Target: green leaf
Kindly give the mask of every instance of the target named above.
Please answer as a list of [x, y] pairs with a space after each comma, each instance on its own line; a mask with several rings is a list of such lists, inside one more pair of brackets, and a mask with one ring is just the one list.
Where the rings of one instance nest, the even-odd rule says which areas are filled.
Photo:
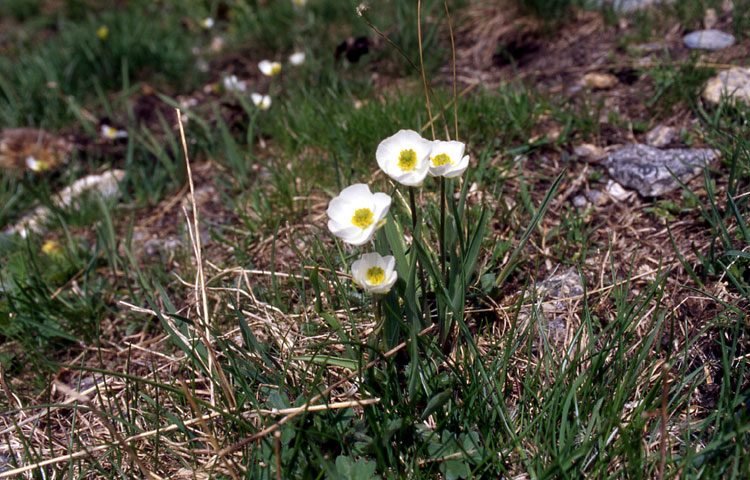
[[443, 391], [433, 396], [428, 403], [424, 411], [421, 416], [421, 419], [424, 420], [437, 411], [442, 408], [445, 403], [451, 399], [452, 391]]

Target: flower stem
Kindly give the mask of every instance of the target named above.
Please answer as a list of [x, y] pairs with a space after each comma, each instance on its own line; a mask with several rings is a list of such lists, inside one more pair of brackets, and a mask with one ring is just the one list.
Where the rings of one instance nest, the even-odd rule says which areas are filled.
[[439, 238], [440, 251], [441, 269], [444, 285], [446, 282], [446, 255], [445, 232], [445, 221], [446, 199], [446, 182], [445, 177], [441, 176], [440, 179], [440, 215]]

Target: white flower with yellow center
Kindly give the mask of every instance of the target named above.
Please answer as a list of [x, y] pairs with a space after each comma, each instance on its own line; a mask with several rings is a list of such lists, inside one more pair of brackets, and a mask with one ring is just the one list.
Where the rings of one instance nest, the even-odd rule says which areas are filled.
[[441, 176], [449, 178], [457, 177], [463, 174], [467, 168], [469, 163], [469, 155], [464, 156], [465, 146], [464, 142], [454, 141], [448, 141], [434, 140], [432, 144], [429, 161], [430, 165], [429, 170], [429, 175], [434, 176]]
[[49, 169], [50, 165], [47, 162], [38, 160], [32, 156], [28, 156], [25, 160], [26, 165], [31, 171], [36, 172], [41, 172]]
[[376, 230], [382, 225], [391, 205], [391, 199], [389, 195], [380, 192], [373, 194], [366, 184], [355, 184], [343, 189], [338, 196], [330, 201], [327, 212], [329, 218], [328, 227], [331, 232], [345, 242], [354, 245], [362, 245], [371, 240]]
[[397, 273], [394, 268], [395, 266], [395, 260], [394, 256], [390, 255], [384, 257], [377, 253], [368, 253], [363, 255], [352, 264], [352, 275], [354, 282], [368, 292], [378, 294], [383, 294], [388, 293], [397, 280]]
[[127, 138], [129, 133], [125, 130], [120, 130], [107, 124], [103, 124], [100, 129], [101, 135], [103, 138], [110, 140]]
[[305, 52], [295, 52], [289, 56], [289, 60], [290, 64], [294, 66], [298, 66], [304, 63], [305, 59]]
[[306, 5], [307, 4], [307, 0], [292, 0], [295, 5], [301, 7]]
[[211, 29], [214, 25], [215, 23], [213, 18], [209, 17], [207, 17], [200, 21], [200, 24], [202, 28], [207, 29]]
[[273, 76], [278, 75], [281, 71], [282, 65], [278, 62], [266, 60], [262, 60], [258, 65], [259, 70], [266, 76]]
[[268, 110], [272, 103], [270, 95], [263, 95], [259, 93], [255, 92], [251, 94], [251, 99], [255, 106], [256, 106], [262, 110]]
[[376, 152], [376, 159], [379, 166], [390, 178], [404, 185], [413, 186], [421, 184], [428, 172], [430, 166], [429, 159], [432, 143], [422, 137], [416, 132], [412, 130], [401, 130], [395, 134], [383, 140], [378, 146]]

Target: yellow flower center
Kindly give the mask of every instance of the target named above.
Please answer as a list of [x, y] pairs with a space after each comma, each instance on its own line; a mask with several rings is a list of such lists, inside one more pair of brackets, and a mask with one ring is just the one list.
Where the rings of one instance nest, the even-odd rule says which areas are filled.
[[433, 165], [436, 167], [448, 164], [452, 164], [453, 162], [451, 160], [450, 156], [444, 153], [441, 153], [431, 158]]
[[280, 63], [273, 63], [271, 67], [270, 74], [272, 76], [274, 76], [280, 73], [282, 68]]
[[368, 269], [366, 273], [367, 279], [371, 285], [376, 285], [381, 284], [385, 279], [385, 273], [383, 269], [377, 266], [373, 266]]
[[406, 172], [414, 170], [416, 166], [417, 162], [417, 157], [416, 153], [412, 148], [407, 150], [402, 150], [399, 155], [398, 165], [401, 170]]
[[351, 220], [352, 224], [363, 229], [368, 227], [373, 224], [373, 219], [374, 215], [372, 211], [368, 208], [360, 208], [355, 211], [354, 215]]
[[55, 241], [54, 240], [50, 240], [45, 243], [41, 248], [42, 252], [49, 255], [50, 254], [56, 253], [60, 249], [60, 245]]
[[96, 31], [97, 35], [101, 40], [105, 40], [108, 36], [109, 31], [107, 26], [102, 26]]

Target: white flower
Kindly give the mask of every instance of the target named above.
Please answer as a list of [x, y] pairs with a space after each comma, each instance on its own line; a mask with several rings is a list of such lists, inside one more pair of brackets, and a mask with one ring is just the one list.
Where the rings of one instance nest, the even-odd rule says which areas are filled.
[[128, 132], [124, 130], [119, 130], [106, 124], [102, 124], [100, 129], [102, 137], [109, 140], [127, 138], [128, 136]]
[[368, 253], [363, 255], [352, 264], [352, 276], [355, 283], [369, 292], [377, 294], [384, 294], [389, 292], [397, 279], [397, 273], [394, 269], [395, 265], [395, 260], [394, 256], [390, 255], [383, 257], [377, 253]]
[[299, 51], [300, 52], [295, 52], [289, 56], [289, 61], [291, 65], [296, 66], [301, 65], [305, 60], [305, 52]]
[[412, 130], [401, 130], [395, 134], [383, 140], [378, 146], [376, 152], [376, 157], [379, 167], [390, 177], [403, 185], [414, 186], [421, 184], [428, 172], [430, 166], [429, 157], [433, 143], [423, 138], [416, 132]]
[[282, 65], [278, 62], [266, 60], [262, 60], [258, 65], [259, 69], [264, 75], [269, 76], [273, 76], [278, 75], [281, 71]]
[[246, 91], [247, 86], [245, 81], [241, 81], [234, 75], [224, 77], [223, 81], [223, 85], [226, 90], [231, 91], [238, 92], [242, 93]]
[[26, 165], [31, 171], [36, 172], [41, 172], [49, 169], [49, 164], [46, 162], [37, 160], [34, 156], [28, 156], [25, 160]]
[[465, 146], [464, 142], [454, 141], [446, 141], [436, 140], [432, 142], [432, 148], [429, 157], [430, 162], [429, 173], [432, 176], [443, 176], [449, 178], [457, 177], [463, 174], [467, 168], [469, 163], [469, 155], [464, 156]]
[[200, 21], [200, 23], [201, 27], [205, 29], [211, 29], [214, 25], [214, 19], [210, 17], [208, 17]]
[[305, 6], [307, 2], [307, 0], [292, 0], [295, 5], [298, 6]]
[[361, 245], [368, 242], [373, 237], [375, 230], [383, 224], [391, 204], [391, 197], [384, 193], [372, 193], [366, 184], [355, 184], [343, 189], [338, 196], [330, 201], [327, 212], [329, 218], [328, 227], [331, 232], [345, 242], [354, 245]]
[[272, 103], [270, 95], [263, 95], [259, 93], [255, 92], [251, 94], [251, 98], [254, 104], [262, 110], [268, 110]]
[[212, 39], [209, 48], [211, 52], [217, 53], [221, 52], [224, 48], [226, 44], [225, 40], [221, 36], [217, 36], [213, 38]]

